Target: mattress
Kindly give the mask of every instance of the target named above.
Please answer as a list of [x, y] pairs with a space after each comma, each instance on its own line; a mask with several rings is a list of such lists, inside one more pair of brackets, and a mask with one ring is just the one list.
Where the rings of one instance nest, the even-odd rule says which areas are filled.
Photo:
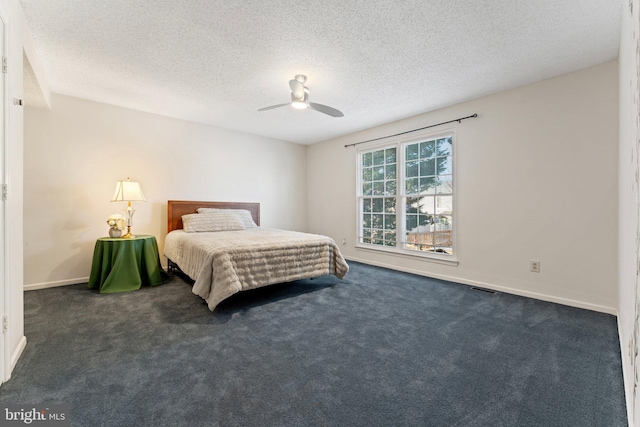
[[341, 279], [348, 271], [348, 266], [334, 241], [328, 236], [259, 227], [246, 230], [190, 233], [179, 230], [171, 231], [165, 238], [164, 255], [173, 262], [194, 281], [193, 293], [205, 299], [211, 312], [222, 301], [237, 292], [285, 282], [331, 274]]

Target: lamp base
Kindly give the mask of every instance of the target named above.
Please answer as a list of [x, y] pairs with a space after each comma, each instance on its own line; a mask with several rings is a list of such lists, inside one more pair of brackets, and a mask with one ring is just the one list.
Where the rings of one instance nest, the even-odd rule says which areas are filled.
[[127, 232], [122, 238], [126, 239], [135, 238], [136, 236], [131, 233], [131, 226], [127, 226]]

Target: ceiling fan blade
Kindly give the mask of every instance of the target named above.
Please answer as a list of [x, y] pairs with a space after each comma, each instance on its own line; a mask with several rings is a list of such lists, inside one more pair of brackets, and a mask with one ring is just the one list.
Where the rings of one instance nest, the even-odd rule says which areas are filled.
[[328, 106], [311, 102], [309, 102], [309, 108], [313, 109], [322, 113], [329, 115], [333, 117], [342, 117], [345, 115], [340, 111], [338, 110]]
[[279, 104], [266, 107], [261, 108], [257, 111], [265, 111], [281, 107], [286, 106], [291, 104], [289, 103], [285, 103], [283, 104]]
[[297, 99], [301, 99], [304, 95], [305, 86], [300, 82], [297, 80], [293, 79], [289, 81], [289, 85], [291, 89], [293, 97]]

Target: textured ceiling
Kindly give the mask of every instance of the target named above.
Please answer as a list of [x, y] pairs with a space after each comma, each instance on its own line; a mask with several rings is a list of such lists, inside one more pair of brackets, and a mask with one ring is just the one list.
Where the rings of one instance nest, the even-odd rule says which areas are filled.
[[[622, 0], [309, 0], [305, 2], [286, 0], [20, 0], [52, 92], [107, 103], [304, 144], [317, 142], [615, 59], [618, 54]], [[307, 74], [311, 101], [332, 106], [344, 112], [345, 117], [333, 118], [311, 110], [298, 111], [288, 107], [258, 113], [258, 108], [289, 101], [289, 80], [297, 73]]]

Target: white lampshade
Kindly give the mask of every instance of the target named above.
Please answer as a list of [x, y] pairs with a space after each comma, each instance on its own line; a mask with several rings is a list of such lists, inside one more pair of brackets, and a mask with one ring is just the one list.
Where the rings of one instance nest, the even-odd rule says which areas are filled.
[[116, 182], [116, 189], [112, 201], [146, 201], [144, 196], [139, 182], [130, 181], [128, 177], [126, 181], [121, 180]]

